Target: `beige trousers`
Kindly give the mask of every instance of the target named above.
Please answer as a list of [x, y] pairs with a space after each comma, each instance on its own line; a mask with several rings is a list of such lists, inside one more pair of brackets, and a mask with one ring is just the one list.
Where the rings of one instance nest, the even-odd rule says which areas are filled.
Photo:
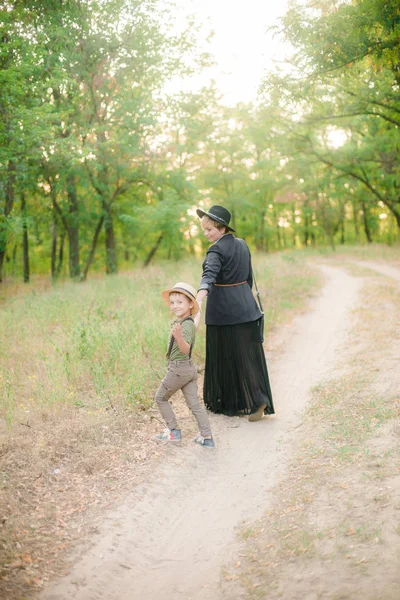
[[181, 390], [188, 406], [196, 419], [200, 433], [204, 438], [212, 435], [208, 416], [204, 407], [200, 402], [198, 395], [197, 376], [197, 370], [193, 360], [184, 360], [182, 361], [169, 361], [167, 371], [156, 393], [155, 400], [159, 408], [161, 414], [169, 429], [178, 429], [178, 424], [176, 418], [169, 400], [176, 391]]

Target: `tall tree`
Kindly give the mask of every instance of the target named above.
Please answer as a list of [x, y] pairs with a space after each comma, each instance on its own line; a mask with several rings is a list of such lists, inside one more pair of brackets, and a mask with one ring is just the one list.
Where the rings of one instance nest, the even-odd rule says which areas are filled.
[[[397, 157], [399, 152], [400, 99], [399, 90], [400, 62], [400, 18], [398, 2], [382, 0], [354, 0], [350, 3], [327, 1], [320, 2], [293, 2], [282, 21], [282, 34], [295, 48], [290, 63], [292, 68], [289, 73], [272, 75], [264, 82], [264, 90], [270, 97], [278, 95], [282, 106], [287, 108], [289, 119], [288, 131], [298, 150], [302, 140], [302, 152], [312, 156], [343, 177], [361, 183], [371, 196], [388, 207], [400, 228], [400, 198], [398, 189], [399, 169]], [[346, 143], [334, 145], [333, 139], [339, 129]]]

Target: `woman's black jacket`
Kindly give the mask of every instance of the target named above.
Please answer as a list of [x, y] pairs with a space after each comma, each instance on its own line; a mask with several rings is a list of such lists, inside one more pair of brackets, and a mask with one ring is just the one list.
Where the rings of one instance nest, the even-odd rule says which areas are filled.
[[[224, 235], [209, 248], [203, 263], [203, 273], [199, 289], [208, 289], [208, 294], [205, 321], [207, 325], [229, 325], [255, 321], [262, 316], [252, 292], [253, 278], [250, 252], [244, 240], [235, 237], [230, 233]], [[242, 285], [222, 287], [214, 284], [243, 283]]]

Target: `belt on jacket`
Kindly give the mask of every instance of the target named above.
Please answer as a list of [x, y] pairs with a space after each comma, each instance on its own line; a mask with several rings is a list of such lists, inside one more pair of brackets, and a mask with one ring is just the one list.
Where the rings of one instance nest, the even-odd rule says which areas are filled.
[[243, 281], [243, 282], [234, 283], [230, 284], [214, 284], [214, 286], [219, 287], [229, 287], [242, 285], [247, 283], [247, 281]]

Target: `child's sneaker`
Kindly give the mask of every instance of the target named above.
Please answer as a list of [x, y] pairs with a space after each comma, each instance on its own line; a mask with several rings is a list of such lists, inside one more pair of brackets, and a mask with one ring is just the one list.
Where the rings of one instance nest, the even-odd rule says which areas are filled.
[[180, 429], [175, 429], [169, 430], [171, 429], [167, 428], [162, 433], [155, 436], [155, 439], [159, 441], [181, 442], [182, 438], [181, 431]]
[[214, 438], [204, 438], [200, 433], [194, 440], [194, 442], [207, 448], [213, 448], [215, 447], [215, 443], [213, 439]]

